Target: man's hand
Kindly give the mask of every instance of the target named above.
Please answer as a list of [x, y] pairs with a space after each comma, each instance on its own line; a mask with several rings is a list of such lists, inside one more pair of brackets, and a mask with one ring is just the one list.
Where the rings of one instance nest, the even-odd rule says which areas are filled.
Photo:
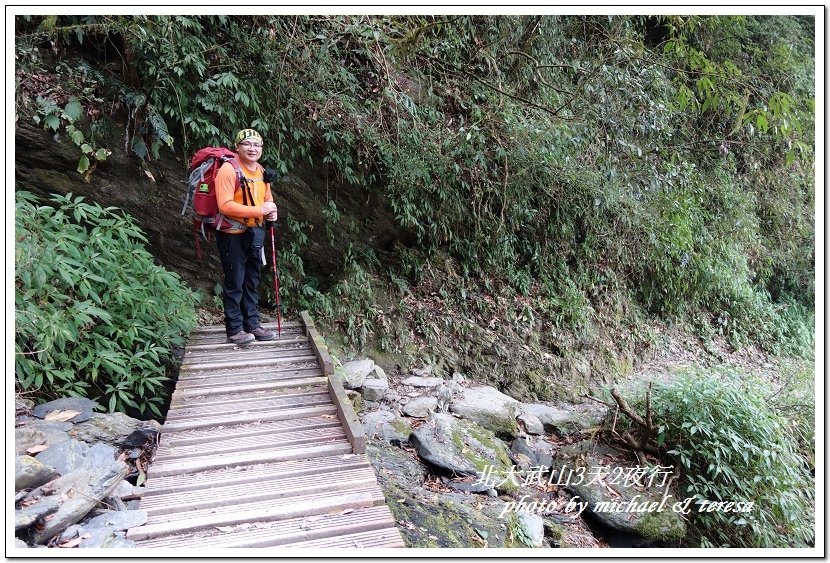
[[266, 221], [275, 222], [278, 220], [278, 213], [276, 209], [274, 211], [265, 216]]
[[271, 215], [275, 215], [277, 212], [277, 208], [275, 202], [267, 201], [262, 205], [261, 210], [262, 216], [267, 218]]

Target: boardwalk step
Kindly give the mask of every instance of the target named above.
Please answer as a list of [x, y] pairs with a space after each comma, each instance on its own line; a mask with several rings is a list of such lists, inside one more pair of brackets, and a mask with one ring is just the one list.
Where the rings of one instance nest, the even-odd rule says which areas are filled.
[[180, 368], [180, 374], [196, 371], [201, 371], [214, 369], [231, 368], [240, 366], [251, 367], [257, 366], [262, 367], [281, 365], [301, 364], [311, 362], [316, 362], [316, 357], [310, 353], [300, 352], [291, 356], [279, 357], [270, 357], [254, 359], [244, 358], [244, 362], [237, 358], [220, 361], [210, 361], [194, 363], [184, 363]]
[[[212, 325], [210, 326], [203, 326], [195, 327], [190, 333], [196, 335], [213, 334], [225, 334], [225, 325]], [[295, 321], [283, 321], [281, 324], [282, 333], [285, 334], [288, 332], [303, 332], [303, 326], [301, 322]], [[260, 324], [264, 329], [277, 330], [277, 322], [268, 322]]]
[[209, 528], [187, 535], [144, 540], [137, 543], [137, 547], [166, 547], [181, 548], [210, 546], [211, 548], [274, 547], [288, 543], [314, 540], [329, 537], [381, 530], [393, 524], [393, 518], [387, 506], [377, 506], [355, 510], [346, 514], [318, 515], [271, 522], [245, 523], [220, 529], [216, 527]]
[[166, 422], [163, 428], [163, 432], [176, 432], [218, 426], [224, 426], [236, 424], [244, 424], [259, 421], [268, 421], [298, 419], [321, 415], [336, 414], [336, 407], [332, 404], [311, 407], [291, 409], [278, 409], [273, 411], [220, 416], [186, 421]]
[[318, 445], [304, 445], [287, 448], [283, 447], [266, 448], [240, 453], [211, 455], [190, 459], [163, 461], [151, 464], [147, 478], [178, 473], [191, 473], [236, 465], [260, 464], [268, 462], [283, 461], [300, 457], [306, 458], [328, 456], [347, 453], [351, 452], [351, 444], [346, 440]]
[[167, 420], [171, 422], [196, 419], [202, 417], [222, 416], [228, 414], [237, 414], [241, 415], [258, 412], [269, 411], [279, 408], [297, 408], [331, 404], [331, 399], [324, 386], [315, 391], [287, 393], [281, 396], [265, 396], [259, 397], [251, 395], [247, 401], [239, 398], [229, 398], [224, 402], [213, 401], [206, 404], [199, 404], [180, 406], [168, 413]]
[[384, 499], [379, 487], [367, 488], [363, 487], [344, 490], [335, 495], [325, 492], [281, 499], [272, 499], [240, 505], [192, 510], [172, 514], [154, 515], [153, 522], [129, 530], [127, 538], [136, 541], [148, 538], [199, 530], [214, 526], [225, 526], [248, 522], [262, 522], [312, 516], [370, 507], [382, 503]]
[[296, 345], [289, 348], [264, 348], [260, 347], [251, 349], [246, 349], [243, 356], [238, 350], [233, 350], [186, 352], [184, 359], [187, 365], [200, 365], [205, 363], [218, 362], [228, 362], [234, 365], [250, 365], [250, 361], [272, 358], [281, 358], [301, 356], [313, 356], [313, 352], [309, 344], [303, 345]]
[[[269, 341], [254, 341], [247, 344], [245, 350], [253, 350], [265, 348], [288, 348], [298, 344], [310, 343], [309, 337], [302, 335], [295, 335], [285, 336], [284, 334], [283, 338]], [[222, 342], [201, 344], [187, 343], [187, 352], [206, 352], [226, 350], [235, 350], [239, 348], [236, 344], [226, 342]]]
[[323, 373], [316, 360], [302, 364], [294, 365], [272, 366], [253, 368], [236, 366], [229, 368], [214, 369], [201, 372], [188, 372], [179, 375], [177, 386], [184, 386], [188, 387], [219, 382], [226, 379], [230, 382], [237, 382], [241, 380], [275, 380], [293, 377], [304, 377], [310, 375], [322, 375]]
[[391, 527], [380, 530], [363, 532], [333, 537], [328, 536], [318, 539], [293, 543], [283, 544], [280, 547], [289, 548], [403, 548], [405, 545], [397, 528]]
[[196, 473], [174, 474], [167, 476], [156, 476], [147, 483], [142, 498], [148, 498], [154, 495], [172, 492], [203, 489], [206, 481], [228, 485], [234, 484], [239, 485], [256, 482], [276, 474], [288, 478], [304, 476], [317, 479], [336, 479], [339, 473], [346, 470], [371, 466], [365, 454], [349, 454], [312, 458], [294, 459], [286, 461], [208, 470]]
[[162, 447], [173, 446], [182, 446], [202, 443], [213, 440], [229, 440], [264, 435], [269, 435], [333, 427], [340, 427], [340, 423], [336, 415], [322, 415], [322, 416], [299, 419], [268, 421], [256, 421], [245, 424], [224, 425], [173, 433], [162, 433], [159, 442], [159, 451]]
[[246, 437], [233, 436], [221, 439], [212, 436], [198, 444], [169, 446], [159, 446], [153, 461], [158, 462], [183, 457], [194, 459], [200, 456], [227, 453], [250, 451], [257, 449], [294, 446], [314, 443], [321, 444], [346, 439], [345, 433], [341, 427], [286, 432], [277, 434], [265, 435], [259, 434]]
[[368, 467], [341, 472], [336, 479], [321, 481], [303, 476], [291, 478], [285, 478], [279, 475], [269, 477], [247, 487], [240, 487], [236, 484], [228, 485], [206, 482], [203, 489], [157, 495], [142, 499], [141, 508], [151, 516], [184, 512], [183, 506], [187, 507], [187, 512], [215, 507], [224, 507], [242, 505], [272, 499], [281, 499], [289, 497], [328, 492], [335, 495], [344, 490], [364, 487], [369, 488], [377, 486], [373, 469]]
[[222, 396], [240, 395], [244, 393], [259, 394], [271, 392], [291, 392], [291, 390], [309, 390], [316, 387], [327, 385], [327, 378], [320, 376], [305, 378], [295, 378], [273, 381], [267, 381], [256, 383], [241, 383], [198, 387], [177, 389], [174, 393], [171, 400], [171, 408], [186, 405], [194, 401], [198, 401], [204, 404], [214, 400], [222, 400]]

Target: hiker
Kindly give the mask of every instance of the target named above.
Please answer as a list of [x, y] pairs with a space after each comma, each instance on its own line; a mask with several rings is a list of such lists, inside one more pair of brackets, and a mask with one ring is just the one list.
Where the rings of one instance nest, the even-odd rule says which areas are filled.
[[[265, 262], [264, 255], [265, 232], [264, 221], [277, 221], [277, 209], [263, 168], [258, 162], [262, 155], [263, 138], [255, 129], [241, 129], [235, 137], [238, 166], [226, 161], [216, 173], [215, 190], [219, 214], [216, 227], [216, 239], [223, 270], [224, 281], [222, 294], [227, 341], [236, 344], [246, 344], [254, 340], [265, 341], [276, 338], [276, 334], [261, 327], [258, 309], [258, 291], [261, 269]], [[239, 189], [235, 189], [237, 178], [237, 168], [241, 170], [244, 177]]]

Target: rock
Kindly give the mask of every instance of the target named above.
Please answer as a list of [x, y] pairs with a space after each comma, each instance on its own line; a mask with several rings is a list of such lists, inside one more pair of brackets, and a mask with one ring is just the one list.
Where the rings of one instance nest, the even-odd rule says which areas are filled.
[[445, 381], [441, 378], [423, 377], [409, 377], [401, 382], [402, 384], [407, 385], [414, 387], [425, 388], [432, 388], [437, 387]]
[[555, 433], [562, 435], [572, 433], [581, 427], [579, 423], [580, 416], [574, 412], [558, 409], [542, 404], [522, 404], [520, 408], [522, 412], [536, 417], [542, 424], [545, 431]]
[[375, 364], [373, 370], [368, 374], [367, 379], [373, 379], [388, 380], [387, 375], [381, 366]]
[[86, 463], [86, 455], [89, 449], [88, 445], [73, 439], [52, 445], [52, 446], [34, 456], [38, 461], [46, 465], [52, 466], [61, 475], [66, 475], [79, 468], [84, 467]]
[[383, 398], [389, 388], [387, 380], [383, 379], [366, 379], [361, 389], [361, 392], [365, 400], [370, 401], [378, 401]]
[[104, 547], [109, 548], [135, 548], [136, 546], [135, 542], [124, 537], [117, 537]]
[[37, 514], [32, 513], [24, 512], [17, 510], [15, 513], [15, 531], [27, 528], [34, 524], [39, 518]]
[[109, 466], [118, 456], [118, 452], [113, 447], [108, 444], [102, 443], [96, 443], [91, 446], [86, 453], [84, 462], [87, 466], [92, 468], [96, 467], [100, 467], [104, 468]]
[[354, 411], [358, 414], [364, 411], [364, 403], [362, 395], [358, 392], [350, 389], [346, 391], [347, 397], [351, 403]]
[[526, 412], [522, 412], [517, 416], [517, 420], [522, 424], [526, 433], [533, 435], [541, 435], [545, 433], [544, 427], [539, 418], [532, 414]]
[[140, 495], [144, 492], [144, 487], [136, 487], [126, 480], [119, 482], [110, 494], [111, 497], [122, 499], [129, 496]]
[[83, 538], [77, 548], [84, 548], [99, 549], [104, 547], [111, 541], [115, 539], [115, 531], [111, 529], [101, 528], [94, 528], [90, 529], [86, 529], [78, 536]]
[[408, 443], [409, 437], [412, 431], [408, 422], [391, 412], [385, 411], [363, 413], [361, 420], [367, 437], [372, 438], [395, 445]]
[[498, 436], [513, 438], [518, 435], [518, 427], [515, 420], [520, 403], [490, 386], [481, 386], [465, 389], [458, 400], [450, 406], [451, 411], [492, 431]]
[[374, 370], [375, 364], [373, 360], [369, 359], [345, 362], [339, 371], [342, 379], [342, 383], [345, 389], [356, 389], [363, 386], [369, 374]]
[[119, 448], [126, 449], [134, 448], [142, 451], [149, 444], [154, 444], [158, 439], [159, 429], [150, 427], [152, 428], [140, 428], [133, 431], [122, 441], [119, 444]]
[[471, 493], [488, 494], [492, 491], [494, 491], [493, 487], [485, 483], [479, 482], [467, 482], [450, 480], [445, 484], [449, 488], [463, 492]]
[[541, 547], [544, 540], [544, 520], [540, 515], [522, 511], [517, 513], [518, 523], [524, 532], [525, 537], [530, 541], [532, 547]]
[[28, 455], [16, 456], [15, 463], [15, 490], [28, 489], [37, 487], [58, 476], [54, 468], [44, 464], [40, 461]]
[[72, 423], [62, 422], [43, 421], [38, 419], [34, 419], [25, 426], [15, 428], [15, 450], [17, 455], [26, 455], [29, 449], [38, 446], [44, 445], [48, 447], [56, 443], [70, 439], [68, 432], [72, 427]]
[[35, 406], [32, 412], [33, 416], [43, 419], [51, 412], [58, 411], [77, 411], [80, 413], [67, 420], [74, 423], [86, 421], [90, 419], [97, 404], [96, 402], [86, 398], [78, 397], [65, 397], [40, 405]]
[[426, 365], [421, 368], [416, 368], [410, 369], [410, 373], [418, 377], [428, 377], [432, 374], [434, 367], [433, 365]]
[[[118, 445], [134, 432], [142, 430], [154, 431], [153, 435], [158, 432], [161, 426], [158, 422], [153, 420], [145, 421], [135, 419], [119, 412], [107, 414], [95, 413], [90, 420], [75, 425], [72, 431], [72, 437], [83, 442], [90, 443], [104, 442], [116, 446]], [[141, 447], [143, 443], [131, 447]]]
[[488, 430], [468, 421], [457, 419], [451, 415], [437, 413], [432, 415], [431, 421], [418, 427], [409, 438], [421, 458], [440, 469], [459, 475], [481, 476], [486, 474], [503, 475], [512, 467], [506, 445]]
[[93, 528], [106, 528], [115, 531], [122, 531], [145, 524], [148, 519], [148, 515], [146, 511], [136, 510], [128, 510], [124, 511], [111, 511], [108, 513], [97, 516], [84, 524], [82, 528], [87, 531]]
[[[128, 466], [120, 461], [115, 461], [103, 472], [92, 474], [88, 469], [78, 469], [50, 483], [55, 492], [48, 496], [42, 496], [38, 504], [44, 504], [57, 509], [49, 520], [44, 522], [44, 526], [32, 536], [33, 541], [38, 544], [45, 543], [56, 534], [73, 524], [78, 522], [92, 510], [99, 502], [106, 498], [118, 483], [125, 478], [129, 470]], [[21, 510], [27, 512], [32, 507], [28, 507]], [[34, 491], [43, 491], [40, 487]]]
[[435, 397], [418, 397], [407, 402], [401, 409], [402, 413], [406, 416], [416, 418], [427, 418], [436, 408], [438, 404], [438, 399]]
[[[659, 481], [651, 486], [647, 484], [627, 483], [624, 477], [632, 467], [615, 462], [626, 458], [613, 448], [602, 447], [589, 440], [562, 447], [557, 453], [553, 470], [558, 475], [563, 471], [563, 482], [579, 466], [585, 466], [584, 479], [574, 477], [565, 487], [583, 502], [587, 502], [589, 511], [605, 527], [627, 534], [634, 534], [652, 540], [668, 542], [681, 540], [687, 531], [683, 517], [672, 509], [672, 504], [680, 499], [670, 492], [665, 496], [665, 486], [660, 486]], [[600, 470], [605, 478], [598, 478]]]
[[28, 544], [20, 539], [16, 538], [15, 539], [15, 548], [29, 548]]
[[452, 374], [452, 380], [459, 383], [465, 381], [466, 379], [464, 375], [459, 372], [455, 371]]

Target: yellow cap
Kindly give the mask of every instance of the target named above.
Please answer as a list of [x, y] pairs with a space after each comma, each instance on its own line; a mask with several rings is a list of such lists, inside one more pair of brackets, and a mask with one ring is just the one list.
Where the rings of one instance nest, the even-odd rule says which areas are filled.
[[261, 143], [263, 142], [262, 135], [261, 137], [260, 133], [253, 129], [242, 129], [236, 134], [235, 139], [235, 144], [238, 144], [244, 141], [249, 140], [255, 140]]

